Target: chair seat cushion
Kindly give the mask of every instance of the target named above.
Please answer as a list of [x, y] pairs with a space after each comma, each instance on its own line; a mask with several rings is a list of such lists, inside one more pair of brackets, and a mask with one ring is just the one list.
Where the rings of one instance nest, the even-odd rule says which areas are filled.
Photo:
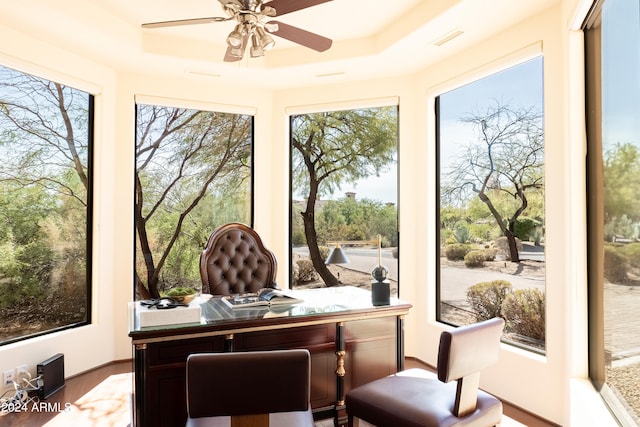
[[[269, 417], [270, 427], [314, 427], [314, 422], [311, 407], [306, 411], [300, 411], [277, 413], [271, 413]], [[231, 416], [220, 416], [218, 417], [211, 417], [193, 418], [187, 420], [186, 427], [230, 427], [231, 423]]]
[[502, 403], [494, 397], [480, 390], [478, 394], [477, 408], [473, 413], [459, 419], [452, 414], [456, 393], [456, 382], [443, 383], [431, 372], [421, 369], [410, 369], [372, 382], [353, 389], [346, 396], [347, 413], [380, 427], [409, 427], [444, 426], [487, 427], [499, 424], [502, 417]]

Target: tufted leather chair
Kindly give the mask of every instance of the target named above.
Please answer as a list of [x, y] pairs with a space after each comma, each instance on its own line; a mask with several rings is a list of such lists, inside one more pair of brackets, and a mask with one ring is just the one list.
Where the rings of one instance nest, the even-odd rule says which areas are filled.
[[276, 258], [272, 252], [265, 248], [260, 237], [252, 228], [240, 223], [230, 223], [217, 228], [211, 235], [200, 257], [200, 273], [202, 281], [202, 294], [227, 295], [249, 293], [254, 293], [263, 288], [278, 288], [275, 281], [277, 268]]
[[187, 427], [233, 427], [238, 426], [249, 427], [314, 427], [314, 422], [310, 402], [310, 352], [304, 349], [266, 351], [192, 354], [188, 356], [186, 366], [187, 410], [188, 414]]
[[451, 331], [445, 331], [441, 334], [438, 358], [437, 377], [431, 372], [421, 369], [409, 369], [360, 386], [348, 392], [346, 398], [349, 427], [357, 426], [357, 420], [361, 419], [378, 427], [463, 427], [485, 427], [496, 426], [501, 422], [503, 409], [500, 400], [478, 389], [479, 383], [480, 371], [498, 361], [500, 343], [504, 322], [500, 317], [461, 327]]

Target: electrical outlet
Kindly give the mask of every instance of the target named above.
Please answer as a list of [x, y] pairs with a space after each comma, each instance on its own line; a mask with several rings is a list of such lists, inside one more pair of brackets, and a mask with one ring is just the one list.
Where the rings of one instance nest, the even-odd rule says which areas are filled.
[[5, 387], [12, 386], [15, 379], [15, 369], [12, 369], [4, 371], [3, 376], [3, 383]]
[[27, 364], [23, 364], [16, 367], [15, 372], [16, 370], [16, 378], [20, 379], [23, 376], [28, 376], [29, 372], [28, 371], [28, 366]]

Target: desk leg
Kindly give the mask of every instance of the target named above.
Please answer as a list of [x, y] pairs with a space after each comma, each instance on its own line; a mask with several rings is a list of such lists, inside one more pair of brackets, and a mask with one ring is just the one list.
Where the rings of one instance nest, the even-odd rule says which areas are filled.
[[146, 383], [147, 361], [147, 344], [136, 344], [134, 347], [134, 378], [133, 391], [134, 395], [133, 402], [134, 406], [133, 411], [133, 427], [139, 427], [144, 426], [147, 419], [146, 412], [147, 408], [145, 387]]
[[227, 334], [226, 336], [225, 334], [224, 347], [224, 352], [233, 352], [234, 336], [233, 334]]
[[404, 370], [404, 317], [403, 315], [397, 317], [396, 324], [396, 343], [397, 367], [397, 371], [401, 371]]
[[344, 378], [346, 373], [345, 366], [346, 347], [344, 335], [344, 322], [338, 322], [336, 326], [336, 400], [334, 424], [337, 427], [345, 424], [346, 420], [345, 391], [345, 380]]

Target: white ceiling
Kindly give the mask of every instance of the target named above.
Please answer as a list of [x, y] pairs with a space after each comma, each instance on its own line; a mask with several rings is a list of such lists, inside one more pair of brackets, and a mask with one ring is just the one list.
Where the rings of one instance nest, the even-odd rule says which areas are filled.
[[[235, 63], [221, 62], [226, 49], [225, 38], [234, 26], [233, 21], [155, 29], [141, 29], [141, 23], [218, 16], [225, 16], [218, 0], [23, 0], [2, 2], [0, 6], [0, 23], [55, 44], [61, 44], [89, 58], [125, 69], [143, 72], [151, 68], [167, 74], [212, 79], [233, 84], [278, 88], [322, 84], [411, 73], [501, 31], [530, 16], [546, 9], [560, 0], [335, 0], [276, 18], [284, 22], [332, 38], [334, 44], [327, 52], [319, 53], [274, 36], [277, 46], [262, 58], [248, 58]], [[458, 29], [464, 33], [441, 46], [436, 46], [433, 42]]]

